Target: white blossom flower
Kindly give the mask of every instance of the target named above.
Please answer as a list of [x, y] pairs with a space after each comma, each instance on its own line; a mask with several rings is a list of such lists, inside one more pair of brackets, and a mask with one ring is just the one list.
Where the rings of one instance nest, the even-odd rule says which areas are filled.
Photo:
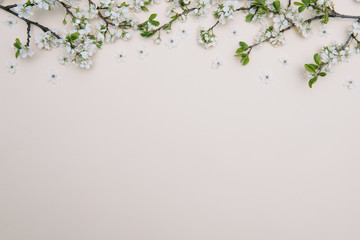
[[126, 57], [127, 55], [126, 51], [122, 50], [119, 50], [116, 55], [117, 62], [124, 62], [126, 61]]
[[70, 55], [68, 54], [63, 54], [59, 56], [59, 60], [60, 64], [64, 65], [68, 65], [70, 60]]
[[189, 33], [188, 30], [189, 29], [185, 26], [180, 26], [179, 28], [178, 35], [182, 38], [184, 39]]
[[351, 32], [356, 36], [360, 35], [360, 24], [357, 20], [356, 23], [355, 21], [350, 29], [350, 33]]
[[7, 72], [12, 73], [10, 74], [14, 74], [18, 68], [15, 62], [7, 62], [6, 64], [6, 68]]
[[193, 12], [194, 15], [200, 17], [205, 16], [211, 8], [212, 6], [210, 0], [196, 0], [194, 5], [195, 9]]
[[224, 62], [223, 61], [223, 60], [218, 57], [212, 61], [212, 68], [215, 69], [220, 69], [222, 66]]
[[332, 31], [328, 30], [325, 24], [321, 24], [319, 30], [319, 36], [324, 37], [324, 38], [328, 37], [331, 32]]
[[23, 58], [32, 57], [34, 54], [33, 50], [28, 46], [26, 46], [22, 45], [20, 51], [19, 49], [20, 55]]
[[137, 52], [137, 56], [141, 57], [140, 58], [140, 59], [144, 59], [146, 55], [147, 57], [148, 53], [147, 49], [143, 46], [138, 46], [136, 52]]
[[185, 23], [187, 19], [187, 16], [185, 15], [181, 15], [180, 17], [179, 15], [179, 20], [181, 23]]
[[50, 82], [55, 84], [60, 78], [59, 72], [56, 70], [51, 70], [47, 75], [47, 80], [50, 81]]
[[280, 58], [279, 57], [280, 64], [281, 66], [286, 67], [290, 65], [291, 63], [291, 62], [287, 56], [285, 56]]
[[269, 84], [272, 80], [273, 78], [271, 73], [264, 71], [260, 77], [260, 78], [264, 83]]
[[178, 44], [178, 38], [174, 36], [169, 36], [166, 41], [165, 43], [170, 49], [176, 47]]
[[352, 89], [357, 86], [357, 82], [351, 78], [346, 78], [344, 83], [343, 85], [349, 89]]
[[302, 34], [303, 37], [307, 38], [311, 36], [312, 34], [312, 28], [310, 24], [311, 23], [306, 22], [308, 23], [304, 23], [302, 24], [298, 27], [298, 31]]
[[5, 24], [10, 28], [14, 28], [17, 22], [17, 20], [12, 16], [8, 16], [6, 21], [4, 21], [4, 25]]
[[274, 25], [273, 25], [276, 32], [279, 32], [289, 26], [289, 23], [286, 17], [284, 16], [286, 15], [281, 14], [279, 15], [278, 15], [274, 17], [273, 18]]
[[240, 33], [239, 29], [235, 27], [231, 27], [233, 28], [230, 28], [230, 37], [235, 38], [239, 37]]

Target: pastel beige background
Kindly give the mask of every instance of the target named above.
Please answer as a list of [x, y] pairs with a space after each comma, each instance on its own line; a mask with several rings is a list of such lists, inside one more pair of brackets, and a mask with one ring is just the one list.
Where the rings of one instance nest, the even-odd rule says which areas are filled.
[[[360, 56], [353, 57], [351, 63], [338, 65], [334, 72], [309, 89], [303, 75], [303, 64], [312, 60], [312, 55], [324, 44], [333, 40], [344, 41], [350, 20], [334, 20], [329, 26], [332, 32], [328, 39], [320, 38], [316, 33], [306, 41], [293, 32], [287, 32], [288, 45], [276, 49], [267, 45], [254, 51], [249, 65], [244, 69], [232, 55], [239, 39], [251, 42], [257, 30], [256, 25], [244, 24], [242, 16], [237, 16], [234, 22], [216, 29], [219, 39], [217, 48], [204, 50], [196, 43], [194, 35], [199, 23], [193, 20], [188, 21], [190, 36], [180, 42], [177, 48], [169, 50], [165, 45], [158, 46], [137, 36], [128, 42], [118, 42], [96, 53], [94, 67], [88, 71], [60, 65], [57, 60], [60, 50], [48, 52], [37, 51], [32, 60], [18, 60], [19, 69], [15, 75], [7, 74], [4, 63], [13, 59], [14, 52], [9, 47], [16, 37], [25, 38], [25, 26], [20, 22], [13, 31], [1, 23], [0, 87], [0, 240], [229, 240], [360, 240], [360, 126], [360, 89], [349, 90], [342, 86], [345, 78], [350, 76], [360, 82], [359, 70]], [[335, 4], [339, 12], [359, 15], [360, 5], [352, 1], [336, 0]], [[63, 11], [59, 9], [58, 14], [50, 20], [50, 14], [43, 14], [38, 21], [54, 26], [61, 20]], [[54, 85], [46, 81], [46, 73], [55, 68], [60, 72], [61, 80]], [[127, 49], [128, 57], [126, 63], [117, 63], [113, 54], [120, 49]], [[272, 72], [275, 80], [268, 85], [262, 83], [258, 76], [265, 70]], [[135, 55], [137, 45], [145, 45], [150, 54], [142, 61]], [[229, 36], [230, 26], [241, 26], [241, 38], [232, 41]], [[219, 56], [225, 60], [222, 70], [211, 70], [211, 60]], [[278, 58], [285, 55], [293, 61], [288, 68], [280, 67]], [[155, 10], [163, 17], [163, 4]], [[0, 20], [4, 21], [7, 14], [0, 11]]]

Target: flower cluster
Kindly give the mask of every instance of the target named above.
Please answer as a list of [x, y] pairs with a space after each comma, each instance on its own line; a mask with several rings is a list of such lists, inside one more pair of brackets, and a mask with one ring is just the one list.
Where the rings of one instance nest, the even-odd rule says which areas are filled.
[[203, 47], [207, 49], [208, 48], [212, 46], [216, 46], [216, 42], [217, 38], [213, 32], [214, 31], [210, 30], [200, 29], [200, 31], [198, 35], [198, 41]]
[[229, 21], [233, 19], [233, 14], [239, 6], [239, 2], [237, 1], [236, 1], [229, 0], [225, 2], [220, 4], [217, 6], [217, 10], [213, 13], [215, 17], [215, 18], [219, 19], [220, 24], [224, 24]]
[[311, 87], [318, 79], [318, 77], [325, 77], [327, 72], [331, 72], [335, 64], [342, 62], [348, 62], [351, 56], [356, 53], [356, 48], [353, 48], [349, 43], [352, 38], [350, 37], [348, 42], [345, 44], [341, 44], [334, 42], [328, 46], [324, 46], [319, 54], [314, 54], [314, 64], [305, 64], [305, 68], [306, 70], [305, 74], [309, 80], [309, 86]]
[[258, 44], [258, 45], [264, 42], [269, 42], [274, 46], [280, 46], [282, 45], [286, 42], [284, 33], [275, 29], [273, 26], [269, 26], [271, 27], [263, 27], [261, 31], [258, 34], [255, 39], [256, 44]]
[[194, 14], [195, 16], [202, 17], [206, 15], [208, 13], [212, 6], [212, 4], [210, 0], [196, 0], [194, 6], [195, 9]]
[[[118, 6], [114, 0], [101, 0], [100, 3], [100, 8], [105, 10], [104, 14], [107, 19], [109, 19], [110, 23], [116, 27], [120, 26], [121, 25], [131, 27], [135, 27], [137, 22], [130, 9], [131, 5], [126, 4], [125, 2]], [[136, 9], [137, 9], [136, 5], [132, 7]]]
[[54, 48], [58, 47], [60, 42], [51, 32], [47, 31], [48, 32], [40, 33], [38, 36], [35, 40], [36, 43], [38, 48], [41, 49], [50, 50], [53, 48]]

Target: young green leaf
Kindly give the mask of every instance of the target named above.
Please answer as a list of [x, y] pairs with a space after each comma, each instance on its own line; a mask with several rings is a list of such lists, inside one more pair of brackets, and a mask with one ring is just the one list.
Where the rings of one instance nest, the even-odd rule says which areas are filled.
[[246, 22], [251, 22], [254, 17], [254, 14], [249, 13], [246, 17]]
[[301, 5], [298, 9], [299, 14], [300, 13], [304, 11], [306, 8], [306, 7], [304, 4], [302, 7]]
[[316, 72], [316, 68], [313, 68], [315, 67], [310, 64], [305, 64], [305, 69], [309, 72], [315, 74]]
[[321, 65], [321, 61], [320, 56], [317, 52], [314, 56], [314, 60], [316, 64]]
[[312, 88], [312, 85], [316, 82], [318, 78], [317, 77], [313, 77], [315, 78], [310, 79], [308, 85], [309, 83], [309, 87]]
[[149, 18], [149, 21], [154, 20], [156, 18], [157, 14], [153, 13], [155, 14], [151, 14]]

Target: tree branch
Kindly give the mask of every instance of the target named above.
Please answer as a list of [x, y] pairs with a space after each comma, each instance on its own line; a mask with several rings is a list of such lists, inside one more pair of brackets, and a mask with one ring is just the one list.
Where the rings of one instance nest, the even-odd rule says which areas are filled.
[[[16, 4], [14, 5], [10, 5], [6, 6], [0, 5], [0, 9], [1, 9], [13, 15], [22, 20], [29, 26], [29, 25], [33, 25], [39, 28], [44, 32], [51, 32], [51, 34], [55, 36], [57, 39], [61, 39], [61, 37], [57, 34], [51, 30], [47, 27], [37, 22], [21, 17], [15, 12], [12, 10], [11, 9], [17, 6]], [[28, 35], [29, 37], [29, 34]]]

